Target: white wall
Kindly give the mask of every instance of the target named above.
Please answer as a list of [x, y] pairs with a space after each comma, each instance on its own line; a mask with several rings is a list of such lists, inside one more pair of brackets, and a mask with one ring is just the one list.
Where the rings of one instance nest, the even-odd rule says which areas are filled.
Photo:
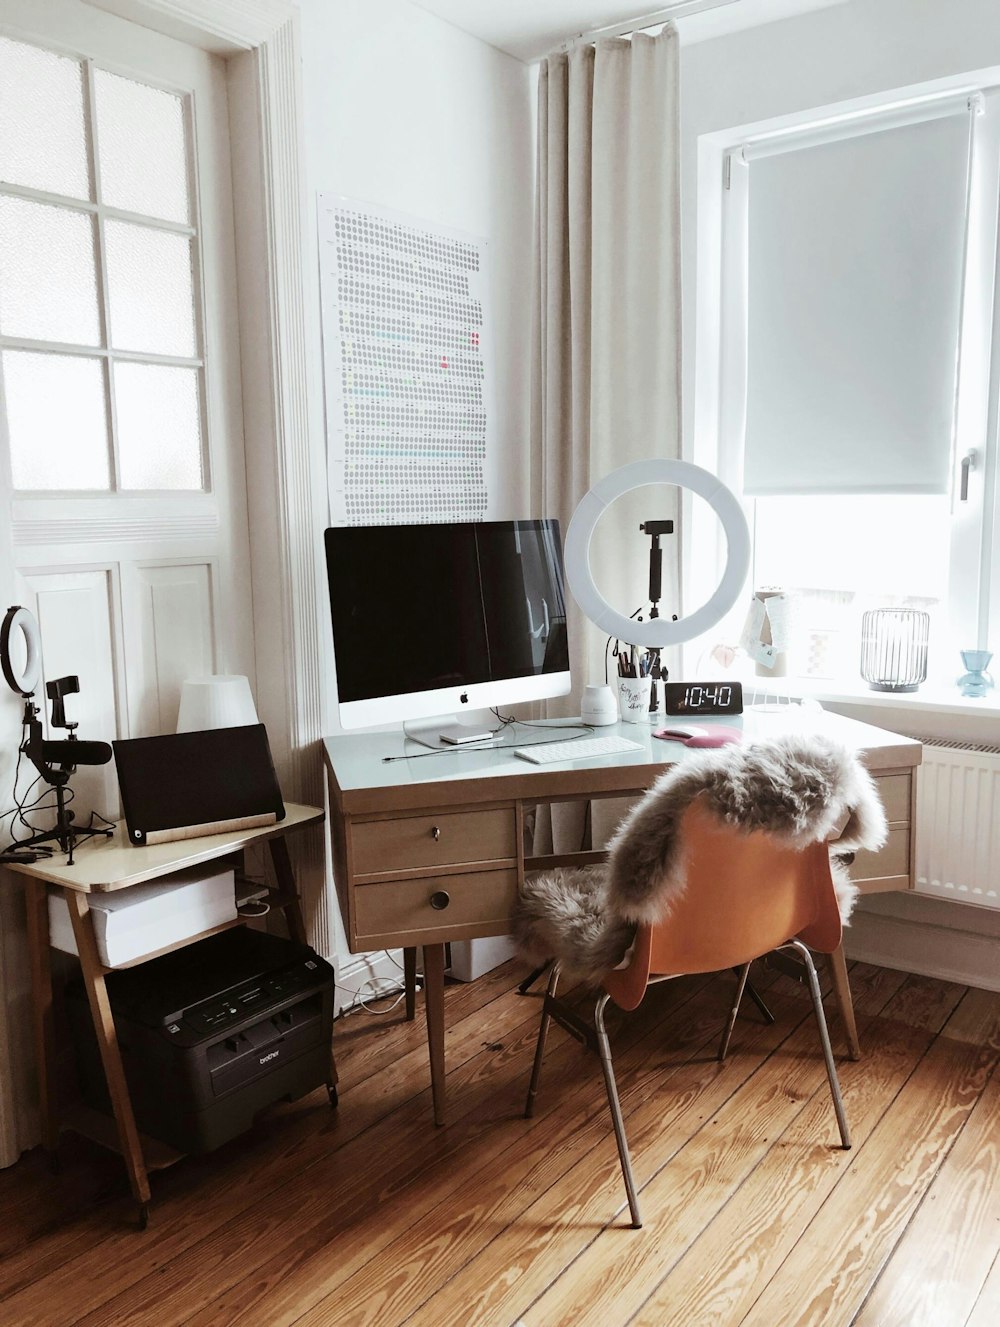
[[[995, 0], [854, 0], [682, 49], [682, 216], [684, 307], [685, 454], [705, 465], [713, 442], [718, 386], [716, 367], [704, 350], [713, 340], [703, 318], [712, 300], [697, 308], [696, 294], [711, 295], [720, 235], [705, 201], [713, 194], [718, 200], [722, 156], [707, 150], [706, 134], [724, 136], [723, 131], [933, 81], [960, 80], [963, 74], [1000, 65], [1000, 7]], [[886, 894], [870, 902], [847, 938], [848, 949], [872, 960], [950, 976], [964, 971], [970, 981], [1000, 969], [1000, 922], [994, 913], [929, 899]], [[1000, 720], [978, 720], [972, 733], [957, 719], [880, 710], [874, 704], [866, 708], [837, 707], [857, 718], [915, 735], [933, 735], [993, 742], [1000, 740]]]
[[[306, 181], [312, 279], [308, 283], [310, 394], [310, 432], [319, 457], [325, 456], [325, 423], [321, 356], [318, 260], [315, 242], [317, 193], [333, 193], [488, 238], [493, 267], [496, 438], [500, 479], [489, 497], [489, 518], [504, 519], [528, 514], [529, 351], [531, 323], [534, 81], [531, 69], [403, 0], [383, 0], [377, 7], [362, 0], [301, 0]], [[395, 978], [399, 971], [389, 962], [368, 956], [344, 961], [348, 945], [335, 907], [338, 986], [354, 990], [368, 975]], [[325, 615], [319, 636], [324, 654], [324, 733], [338, 731], [330, 630]]]
[[[307, 204], [314, 243], [316, 193], [332, 192], [488, 238], [492, 256], [495, 330], [496, 443], [501, 460], [498, 490], [490, 495], [489, 518], [504, 519], [528, 513], [528, 429], [533, 165], [533, 76], [528, 67], [403, 0], [385, 0], [376, 7], [362, 0], [301, 0]], [[325, 446], [318, 277], [310, 286], [311, 355], [310, 420], [315, 447]], [[327, 732], [337, 731], [333, 693], [327, 695]], [[319, 262], [312, 250], [314, 272]]]

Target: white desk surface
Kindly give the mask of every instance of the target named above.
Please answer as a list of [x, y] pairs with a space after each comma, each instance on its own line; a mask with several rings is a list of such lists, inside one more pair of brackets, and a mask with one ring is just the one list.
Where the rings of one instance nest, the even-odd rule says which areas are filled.
[[492, 784], [493, 780], [513, 780], [508, 787], [494, 787], [494, 796], [525, 796], [551, 782], [553, 773], [588, 775], [605, 769], [609, 779], [627, 783], [629, 770], [636, 770], [636, 786], [648, 786], [657, 773], [683, 758], [689, 748], [677, 742], [653, 738], [653, 731], [683, 722], [737, 727], [758, 738], [790, 732], [824, 733], [857, 751], [871, 770], [916, 766], [921, 760], [921, 742], [823, 710], [782, 705], [779, 709], [750, 709], [742, 715], [713, 718], [670, 719], [659, 715], [655, 723], [620, 723], [596, 728], [583, 737], [617, 735], [641, 743], [638, 750], [573, 760], [571, 742], [566, 745], [566, 760], [540, 767], [513, 755], [513, 748], [560, 738], [559, 727], [573, 731], [580, 721], [565, 719], [548, 721], [545, 733], [538, 727], [519, 724], [505, 730], [492, 747], [453, 747], [434, 753], [398, 732], [342, 734], [324, 739], [325, 758], [332, 777], [334, 794], [344, 811], [360, 812], [387, 809], [391, 798], [396, 805], [415, 805], [419, 789], [459, 792], [446, 786], [463, 783], [463, 793]]
[[82, 892], [107, 892], [142, 883], [237, 852], [256, 842], [262, 842], [297, 828], [324, 821], [324, 813], [320, 808], [286, 802], [284, 820], [265, 827], [235, 831], [152, 845], [134, 846], [129, 842], [124, 822], [117, 823], [113, 837], [92, 839], [78, 846], [74, 852], [75, 864], [67, 867], [65, 854], [57, 850], [51, 858], [24, 865], [8, 865], [8, 869]]

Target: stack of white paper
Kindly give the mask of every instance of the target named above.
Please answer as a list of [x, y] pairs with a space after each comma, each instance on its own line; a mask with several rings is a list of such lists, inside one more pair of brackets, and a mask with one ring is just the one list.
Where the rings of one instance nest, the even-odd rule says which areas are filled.
[[[118, 966], [177, 943], [236, 918], [233, 868], [220, 868], [217, 863], [210, 867], [195, 867], [156, 881], [106, 893], [94, 892], [88, 896], [101, 961], [108, 967]], [[77, 949], [66, 902], [61, 895], [49, 894], [50, 943], [58, 949], [75, 954]]]

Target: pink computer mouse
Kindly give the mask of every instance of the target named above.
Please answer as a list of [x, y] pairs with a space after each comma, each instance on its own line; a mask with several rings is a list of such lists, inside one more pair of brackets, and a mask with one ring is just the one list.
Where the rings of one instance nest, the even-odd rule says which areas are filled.
[[655, 731], [652, 736], [660, 739], [676, 741], [692, 748], [714, 748], [742, 740], [742, 730], [727, 726], [706, 726], [682, 723]]

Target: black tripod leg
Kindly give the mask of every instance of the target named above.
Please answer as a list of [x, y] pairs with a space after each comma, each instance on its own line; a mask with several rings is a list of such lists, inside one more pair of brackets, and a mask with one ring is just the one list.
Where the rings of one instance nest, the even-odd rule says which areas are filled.
[[[773, 1024], [775, 1020], [774, 1016], [766, 1005], [762, 998], [755, 988], [752, 983], [748, 980], [745, 985], [745, 991], [751, 998], [768, 1024]], [[739, 974], [739, 969], [733, 968], [734, 973]]]
[[550, 959], [531, 973], [518, 985], [518, 993], [522, 995], [526, 995], [531, 987], [552, 965], [552, 960]]

